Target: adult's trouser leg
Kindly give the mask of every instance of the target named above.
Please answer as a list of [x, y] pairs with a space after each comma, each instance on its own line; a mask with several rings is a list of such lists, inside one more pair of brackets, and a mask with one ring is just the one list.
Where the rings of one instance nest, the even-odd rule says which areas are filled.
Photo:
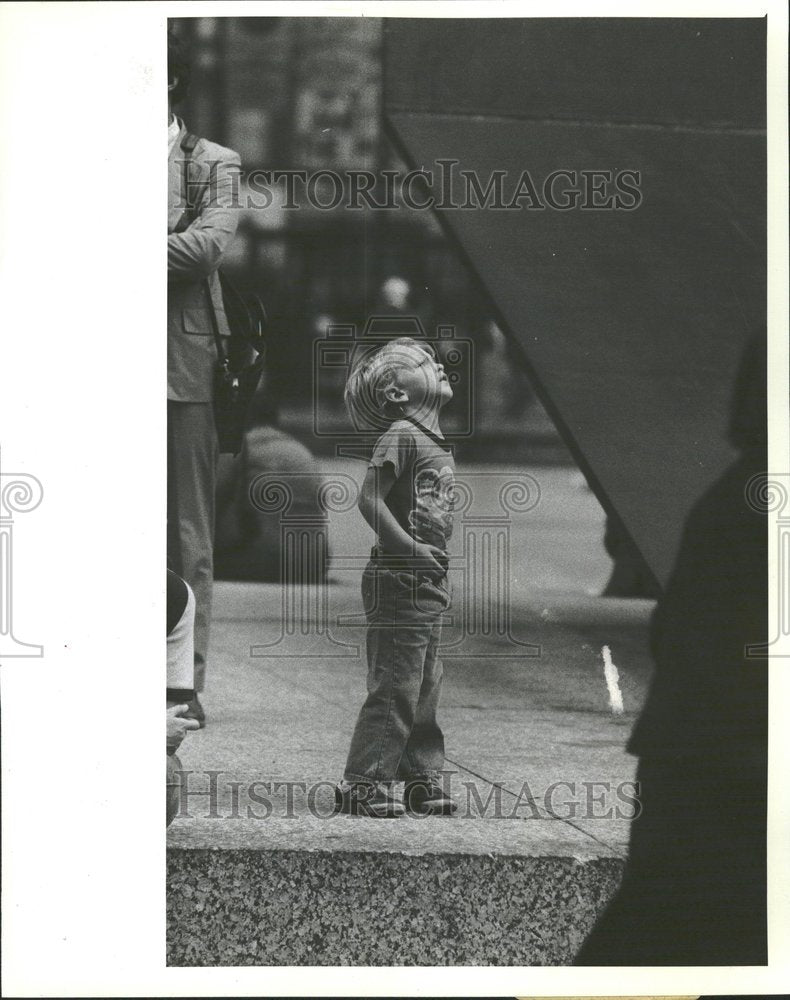
[[193, 590], [195, 597], [195, 671], [194, 682], [196, 691], [204, 690], [210, 628], [213, 576], [213, 547], [215, 508], [215, 487], [218, 450], [212, 403], [184, 403], [168, 401], [167, 555], [170, 568], [184, 578]]

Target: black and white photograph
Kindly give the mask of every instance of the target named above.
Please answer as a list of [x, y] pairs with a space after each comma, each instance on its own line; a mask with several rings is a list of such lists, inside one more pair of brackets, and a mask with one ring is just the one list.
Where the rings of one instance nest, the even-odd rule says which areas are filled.
[[[555, 9], [525, 4], [152, 4], [2, 4], [9, 56], [3, 120], [22, 145], [3, 154], [3, 284], [10, 318], [2, 382], [0, 557], [4, 784], [3, 951], [16, 995], [437, 995], [781, 992], [787, 981], [788, 805], [783, 702], [790, 651], [787, 262], [787, 11], [772, 4]], [[75, 111], [40, 119], [48, 99]], [[160, 740], [167, 742], [163, 816]], [[167, 248], [160, 234], [167, 189]]]

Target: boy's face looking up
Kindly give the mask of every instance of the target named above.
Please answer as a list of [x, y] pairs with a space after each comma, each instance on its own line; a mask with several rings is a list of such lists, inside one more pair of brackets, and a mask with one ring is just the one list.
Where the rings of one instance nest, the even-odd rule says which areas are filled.
[[394, 377], [383, 393], [387, 403], [396, 405], [404, 414], [418, 418], [436, 412], [452, 398], [453, 391], [442, 365], [427, 351], [416, 345], [397, 345], [385, 352], [382, 362], [393, 368]]

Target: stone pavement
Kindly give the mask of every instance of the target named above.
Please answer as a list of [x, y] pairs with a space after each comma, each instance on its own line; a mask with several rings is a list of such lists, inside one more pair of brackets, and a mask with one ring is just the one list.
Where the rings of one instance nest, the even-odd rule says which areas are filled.
[[[346, 557], [370, 542], [355, 530], [334, 532], [336, 558], [330, 585], [285, 591], [278, 585], [219, 583], [216, 588], [210, 680], [204, 699], [207, 728], [186, 738], [180, 754], [187, 784], [181, 814], [168, 830], [168, 962], [175, 965], [310, 964], [513, 964], [567, 964], [614, 889], [622, 872], [633, 805], [635, 761], [622, 749], [644, 698], [651, 667], [646, 645], [650, 602], [601, 599], [584, 592], [600, 588], [609, 567], [600, 547], [602, 523], [599, 507], [567, 470], [540, 470], [543, 510], [536, 508], [529, 532], [539, 547], [521, 539], [512, 546], [509, 634], [468, 634], [463, 586], [448, 629], [441, 722], [445, 731], [448, 779], [461, 808], [454, 818], [375, 820], [332, 815], [332, 785], [339, 779], [365, 684], [361, 626], [340, 622], [359, 615], [358, 571]], [[600, 649], [606, 643], [619, 670], [625, 713], [611, 713]], [[284, 631], [284, 598], [297, 598], [298, 608]], [[328, 623], [323, 634], [316, 634], [315, 621]]]

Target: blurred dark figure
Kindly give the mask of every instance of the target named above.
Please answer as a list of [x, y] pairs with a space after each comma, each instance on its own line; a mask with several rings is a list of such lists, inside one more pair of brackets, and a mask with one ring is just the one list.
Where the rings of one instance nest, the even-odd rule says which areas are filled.
[[[315, 583], [325, 580], [328, 560], [327, 527], [321, 503], [322, 476], [317, 472], [315, 458], [305, 446], [277, 426], [277, 409], [267, 388], [253, 396], [241, 454], [235, 460], [220, 464], [216, 499], [217, 507], [214, 558], [214, 571], [217, 579], [268, 582]], [[283, 543], [289, 520], [296, 532], [288, 544], [297, 544], [298, 550], [284, 550]]]
[[638, 757], [642, 812], [633, 822], [628, 860], [621, 889], [575, 958], [576, 965], [758, 965], [766, 963], [767, 660], [747, 658], [744, 647], [767, 640], [767, 543], [765, 511], [746, 499], [747, 483], [766, 471], [766, 349], [764, 332], [746, 350], [737, 383], [729, 437], [741, 455], [698, 501], [688, 519], [674, 571], [654, 614], [651, 639], [656, 669], [648, 699], [627, 748]]
[[611, 575], [602, 593], [603, 597], [617, 597], [657, 599], [661, 592], [652, 577], [646, 569], [642, 560], [634, 551], [631, 543], [616, 520], [607, 515], [604, 538], [604, 546], [613, 563]]
[[477, 338], [477, 352], [476, 365], [478, 398], [482, 407], [485, 422], [493, 427], [500, 427], [503, 420], [517, 420], [523, 417], [536, 398], [519, 360], [515, 355], [511, 344], [494, 319], [487, 319]]

